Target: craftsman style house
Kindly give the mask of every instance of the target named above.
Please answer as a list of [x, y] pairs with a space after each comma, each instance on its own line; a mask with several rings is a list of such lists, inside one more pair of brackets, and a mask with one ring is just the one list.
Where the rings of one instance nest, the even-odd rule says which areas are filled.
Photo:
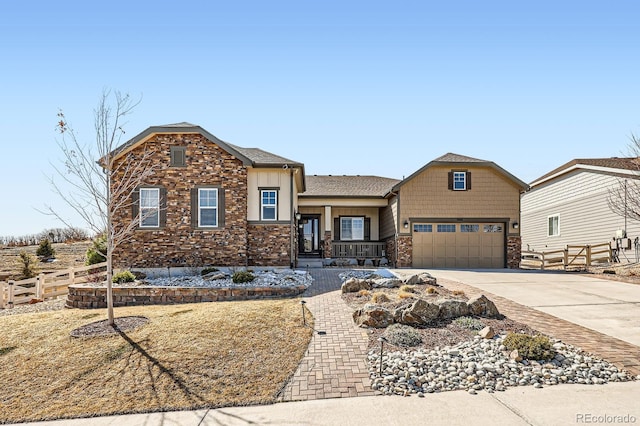
[[136, 228], [132, 239], [117, 248], [113, 261], [117, 267], [144, 268], [186, 267], [206, 265], [225, 266], [295, 266], [300, 259], [370, 259], [375, 262], [382, 258], [399, 267], [501, 268], [518, 266], [520, 255], [520, 195], [528, 186], [494, 163], [454, 154], [447, 154], [429, 163], [402, 181], [376, 176], [327, 176], [305, 175], [304, 164], [255, 148], [242, 148], [220, 140], [202, 128], [188, 123], [149, 127], [113, 152], [117, 161], [132, 161], [150, 154], [156, 166], [151, 175], [133, 194], [129, 209], [121, 209], [114, 219], [116, 228], [135, 221]]

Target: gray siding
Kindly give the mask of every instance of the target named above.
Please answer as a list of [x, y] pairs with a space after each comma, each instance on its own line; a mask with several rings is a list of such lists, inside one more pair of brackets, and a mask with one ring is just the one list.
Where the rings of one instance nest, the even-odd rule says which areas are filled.
[[[607, 200], [609, 189], [619, 185], [619, 178], [611, 175], [585, 170], [578, 170], [537, 187], [522, 195], [521, 206], [522, 249], [539, 251], [561, 249], [570, 244], [597, 244], [612, 241], [617, 229], [624, 229], [624, 218], [613, 213], [608, 207]], [[548, 237], [548, 216], [559, 215], [559, 236]], [[627, 228], [628, 237], [633, 238], [640, 235], [640, 223], [628, 219]]]

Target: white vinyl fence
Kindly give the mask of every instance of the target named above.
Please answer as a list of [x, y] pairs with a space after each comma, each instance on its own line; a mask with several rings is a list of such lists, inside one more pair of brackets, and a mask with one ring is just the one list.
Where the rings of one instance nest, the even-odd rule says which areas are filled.
[[68, 285], [74, 284], [93, 282], [103, 282], [106, 278], [106, 262], [88, 266], [76, 267], [45, 274], [40, 274], [36, 277], [18, 281], [11, 280], [7, 281], [0, 281], [0, 309], [12, 308], [16, 305], [29, 303], [33, 300], [45, 300], [68, 294]]

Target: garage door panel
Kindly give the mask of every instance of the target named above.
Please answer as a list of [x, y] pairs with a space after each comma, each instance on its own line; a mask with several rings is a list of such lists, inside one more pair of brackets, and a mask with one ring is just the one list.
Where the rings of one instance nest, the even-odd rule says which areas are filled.
[[467, 223], [463, 224], [441, 223], [425, 223], [413, 228], [413, 263], [414, 267], [437, 268], [503, 268], [505, 256], [504, 233], [504, 225], [499, 223]]

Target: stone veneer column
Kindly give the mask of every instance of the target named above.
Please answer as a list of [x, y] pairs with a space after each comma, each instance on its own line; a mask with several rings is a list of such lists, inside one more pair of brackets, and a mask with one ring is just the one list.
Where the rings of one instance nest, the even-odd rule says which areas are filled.
[[412, 238], [409, 234], [408, 236], [398, 236], [397, 241], [397, 254], [396, 267], [412, 267]]
[[331, 231], [325, 231], [324, 236], [324, 258], [331, 258], [332, 254], [331, 245]]
[[507, 236], [507, 268], [512, 269], [520, 269], [521, 253], [521, 236]]

